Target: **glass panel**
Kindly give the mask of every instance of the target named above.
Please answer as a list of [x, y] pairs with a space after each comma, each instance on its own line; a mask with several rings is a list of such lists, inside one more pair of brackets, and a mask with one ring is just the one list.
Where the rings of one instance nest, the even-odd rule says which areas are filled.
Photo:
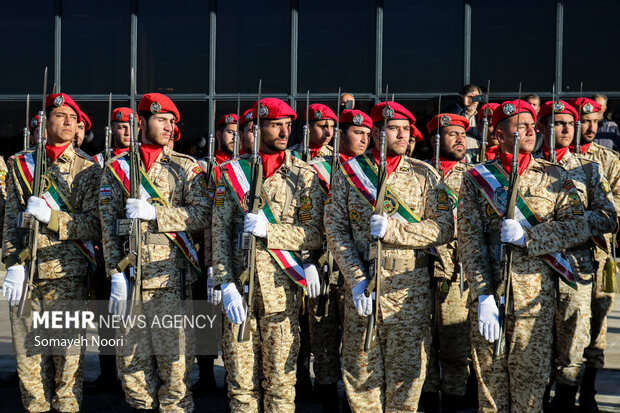
[[[0, 102], [0, 153], [5, 159], [23, 149], [23, 129], [25, 126], [25, 102]], [[37, 111], [40, 109], [40, 102], [34, 106], [31, 101], [30, 119], [34, 116], [35, 106]]]
[[122, 0], [115, 0], [103, 2], [86, 2], [79, 0], [63, 0], [62, 31], [62, 90], [70, 94], [83, 93], [129, 93], [130, 65], [130, 13], [129, 2]]

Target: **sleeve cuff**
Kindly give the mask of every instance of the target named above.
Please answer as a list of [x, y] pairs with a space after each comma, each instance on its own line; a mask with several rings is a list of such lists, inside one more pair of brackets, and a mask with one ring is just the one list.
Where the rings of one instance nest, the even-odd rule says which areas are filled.
[[47, 223], [47, 228], [51, 231], [58, 233], [59, 231], [59, 222], [58, 211], [53, 209], [51, 211], [50, 220], [48, 224]]

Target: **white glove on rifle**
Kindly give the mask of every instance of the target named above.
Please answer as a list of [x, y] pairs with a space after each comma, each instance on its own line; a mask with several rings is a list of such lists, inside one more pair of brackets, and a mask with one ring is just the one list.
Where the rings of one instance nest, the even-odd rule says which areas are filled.
[[366, 280], [361, 281], [352, 288], [352, 294], [354, 303], [357, 311], [360, 316], [369, 316], [372, 312], [373, 300], [375, 296], [375, 292], [372, 292], [370, 297], [366, 297], [366, 295], [364, 294], [368, 281]]
[[241, 324], [246, 318], [246, 313], [243, 301], [243, 299], [234, 283], [226, 283], [221, 285], [222, 295], [222, 299], [225, 310], [229, 320], [235, 324]]
[[511, 243], [518, 246], [523, 247], [526, 245], [525, 236], [523, 228], [519, 222], [513, 219], [506, 219], [502, 222], [501, 233], [501, 241], [505, 243]]
[[129, 288], [129, 282], [123, 273], [114, 273], [111, 277], [111, 290], [108, 308], [109, 312], [119, 316], [124, 316], [126, 312]]
[[481, 295], [477, 298], [479, 299], [478, 308], [478, 319], [479, 331], [489, 342], [493, 342], [499, 339], [499, 332], [500, 328], [499, 321], [499, 312], [493, 295]]
[[381, 215], [373, 214], [370, 219], [370, 230], [371, 236], [379, 238], [383, 238], [386, 232], [388, 223], [388, 218], [385, 212]]
[[2, 295], [8, 300], [10, 305], [15, 305], [19, 304], [23, 290], [23, 284], [25, 280], [25, 268], [21, 265], [13, 265], [7, 269], [7, 272], [1, 290]]
[[207, 290], [207, 301], [212, 304], [217, 306], [221, 302], [222, 294], [221, 290], [214, 288], [214, 276], [213, 267], [208, 267]]
[[262, 238], [267, 237], [267, 219], [263, 216], [259, 214], [255, 214], [248, 212], [245, 217], [244, 222], [244, 232], [251, 233], [257, 237]]
[[51, 208], [48, 206], [46, 201], [42, 198], [30, 196], [28, 200], [27, 205], [26, 212], [31, 214], [33, 216], [40, 222], [46, 224], [50, 223], [51, 215]]
[[157, 220], [155, 207], [143, 199], [129, 198], [126, 203], [126, 217], [132, 219], [153, 220]]
[[304, 267], [305, 278], [307, 287], [307, 293], [309, 298], [313, 298], [317, 297], [320, 293], [320, 285], [319, 276], [317, 268], [314, 264], [305, 264]]

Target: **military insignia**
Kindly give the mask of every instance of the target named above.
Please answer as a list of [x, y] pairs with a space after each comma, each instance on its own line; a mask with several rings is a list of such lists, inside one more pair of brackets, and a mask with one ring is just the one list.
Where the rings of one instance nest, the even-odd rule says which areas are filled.
[[308, 212], [302, 212], [304, 213], [300, 213], [300, 215], [299, 215], [301, 223], [304, 224], [308, 222], [311, 218], [311, 214]]
[[150, 110], [153, 114], [162, 112], [161, 111], [161, 105], [156, 101], [150, 105]]
[[581, 199], [580, 199], [578, 194], [574, 192], [573, 192], [568, 195], [570, 205], [575, 206], [580, 206], [581, 204]]
[[362, 125], [364, 119], [362, 115], [358, 113], [353, 118], [353, 124], [357, 125], [358, 126]]
[[246, 114], [245, 119], [246, 121], [250, 121], [253, 119], [252, 115], [253, 117], [253, 112], [251, 111]]
[[487, 216], [491, 218], [497, 216], [498, 216], [494, 208], [489, 204], [487, 204], [486, 208], [486, 212]]
[[588, 102], [582, 108], [584, 113], [588, 114], [593, 112], [594, 110], [594, 108], [592, 104]]
[[516, 110], [515, 106], [511, 103], [508, 103], [504, 105], [502, 109], [504, 114], [508, 116], [515, 114]]
[[167, 156], [162, 156], [160, 160], [160, 162], [166, 164], [170, 163], [170, 158], [166, 157]]
[[31, 128], [35, 128], [38, 124], [37, 120], [36, 118], [32, 118], [31, 122], [30, 123]]
[[[243, 209], [248, 212], [251, 208], [250, 209], [251, 201], [251, 197], [250, 192], [247, 192], [244, 196], [242, 202]], [[259, 200], [259, 202], [258, 209], [262, 209], [265, 205], [265, 201], [263, 193], [261, 193]]]
[[441, 116], [440, 121], [441, 126], [449, 126], [451, 123], [451, 119], [449, 115], [445, 114]]
[[500, 210], [505, 211], [507, 206], [508, 200], [508, 188], [503, 186], [497, 188], [493, 196], [493, 201], [494, 203]]
[[234, 117], [230, 114], [225, 117], [225, 123], [228, 124], [234, 123]]
[[123, 113], [121, 112], [117, 112], [116, 116], [116, 120], [118, 121], [122, 121], [123, 117]]
[[47, 192], [50, 188], [52, 183], [51, 184], [51, 179], [47, 176], [43, 176], [42, 179], [42, 193], [43, 193]]
[[385, 120], [389, 120], [393, 118], [394, 116], [394, 111], [390, 106], [386, 105], [382, 112], [383, 116]]
[[329, 194], [325, 200], [324, 203], [324, 205], [330, 204], [331, 202], [331, 194]]
[[196, 175], [199, 175], [205, 172], [204, 171], [200, 166], [195, 166], [192, 170]]
[[61, 94], [54, 99], [53, 103], [56, 107], [60, 107], [61, 106], [65, 103], [64, 96]]
[[321, 120], [323, 118], [323, 114], [322, 113], [320, 110], [315, 110], [314, 113], [314, 119], [317, 120]]
[[259, 111], [259, 112], [260, 117], [264, 117], [263, 118], [267, 116], [269, 112], [267, 107], [261, 104]]
[[461, 212], [460, 211], [457, 215], [457, 220], [459, 220], [463, 218], [463, 213]]
[[574, 183], [573, 181], [569, 179], [564, 183], [562, 187], [567, 191], [570, 191], [575, 189], [576, 188]]
[[572, 215], [583, 215], [583, 211], [580, 209], [576, 209], [572, 210]]
[[604, 193], [607, 194], [612, 190], [610, 190], [610, 186], [609, 184], [606, 180], [602, 180], [601, 183], [601, 188]]
[[558, 101], [559, 102], [554, 102], [553, 106], [555, 113], [560, 113], [564, 111], [565, 109], [565, 107], [563, 103]]
[[280, 169], [283, 174], [287, 174], [289, 173], [289, 169], [286, 165], [282, 165]]
[[165, 203], [161, 198], [157, 197], [152, 197], [147, 200], [147, 202], [150, 204], [156, 206], [164, 206], [165, 204]]
[[300, 199], [300, 210], [303, 211], [310, 211], [312, 208], [312, 202], [309, 196], [302, 196]]
[[356, 210], [351, 210], [349, 213], [349, 219], [352, 224], [357, 224], [360, 220], [361, 216], [359, 212]]
[[111, 186], [109, 185], [101, 185], [100, 188], [100, 197], [104, 198], [106, 197], [110, 197], [111, 195]]
[[400, 166], [398, 170], [400, 172], [409, 172], [409, 167], [407, 166]]
[[384, 209], [386, 213], [390, 216], [391, 216], [398, 210], [399, 204], [398, 200], [391, 194], [390, 193], [386, 193], [386, 197], [384, 201]]

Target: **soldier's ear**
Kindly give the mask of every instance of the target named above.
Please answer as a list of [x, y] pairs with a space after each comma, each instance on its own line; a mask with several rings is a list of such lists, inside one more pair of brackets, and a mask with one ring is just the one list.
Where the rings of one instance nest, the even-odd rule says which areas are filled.
[[138, 122], [138, 126], [140, 129], [144, 129], [146, 126], [146, 120], [143, 116], [139, 116]]

